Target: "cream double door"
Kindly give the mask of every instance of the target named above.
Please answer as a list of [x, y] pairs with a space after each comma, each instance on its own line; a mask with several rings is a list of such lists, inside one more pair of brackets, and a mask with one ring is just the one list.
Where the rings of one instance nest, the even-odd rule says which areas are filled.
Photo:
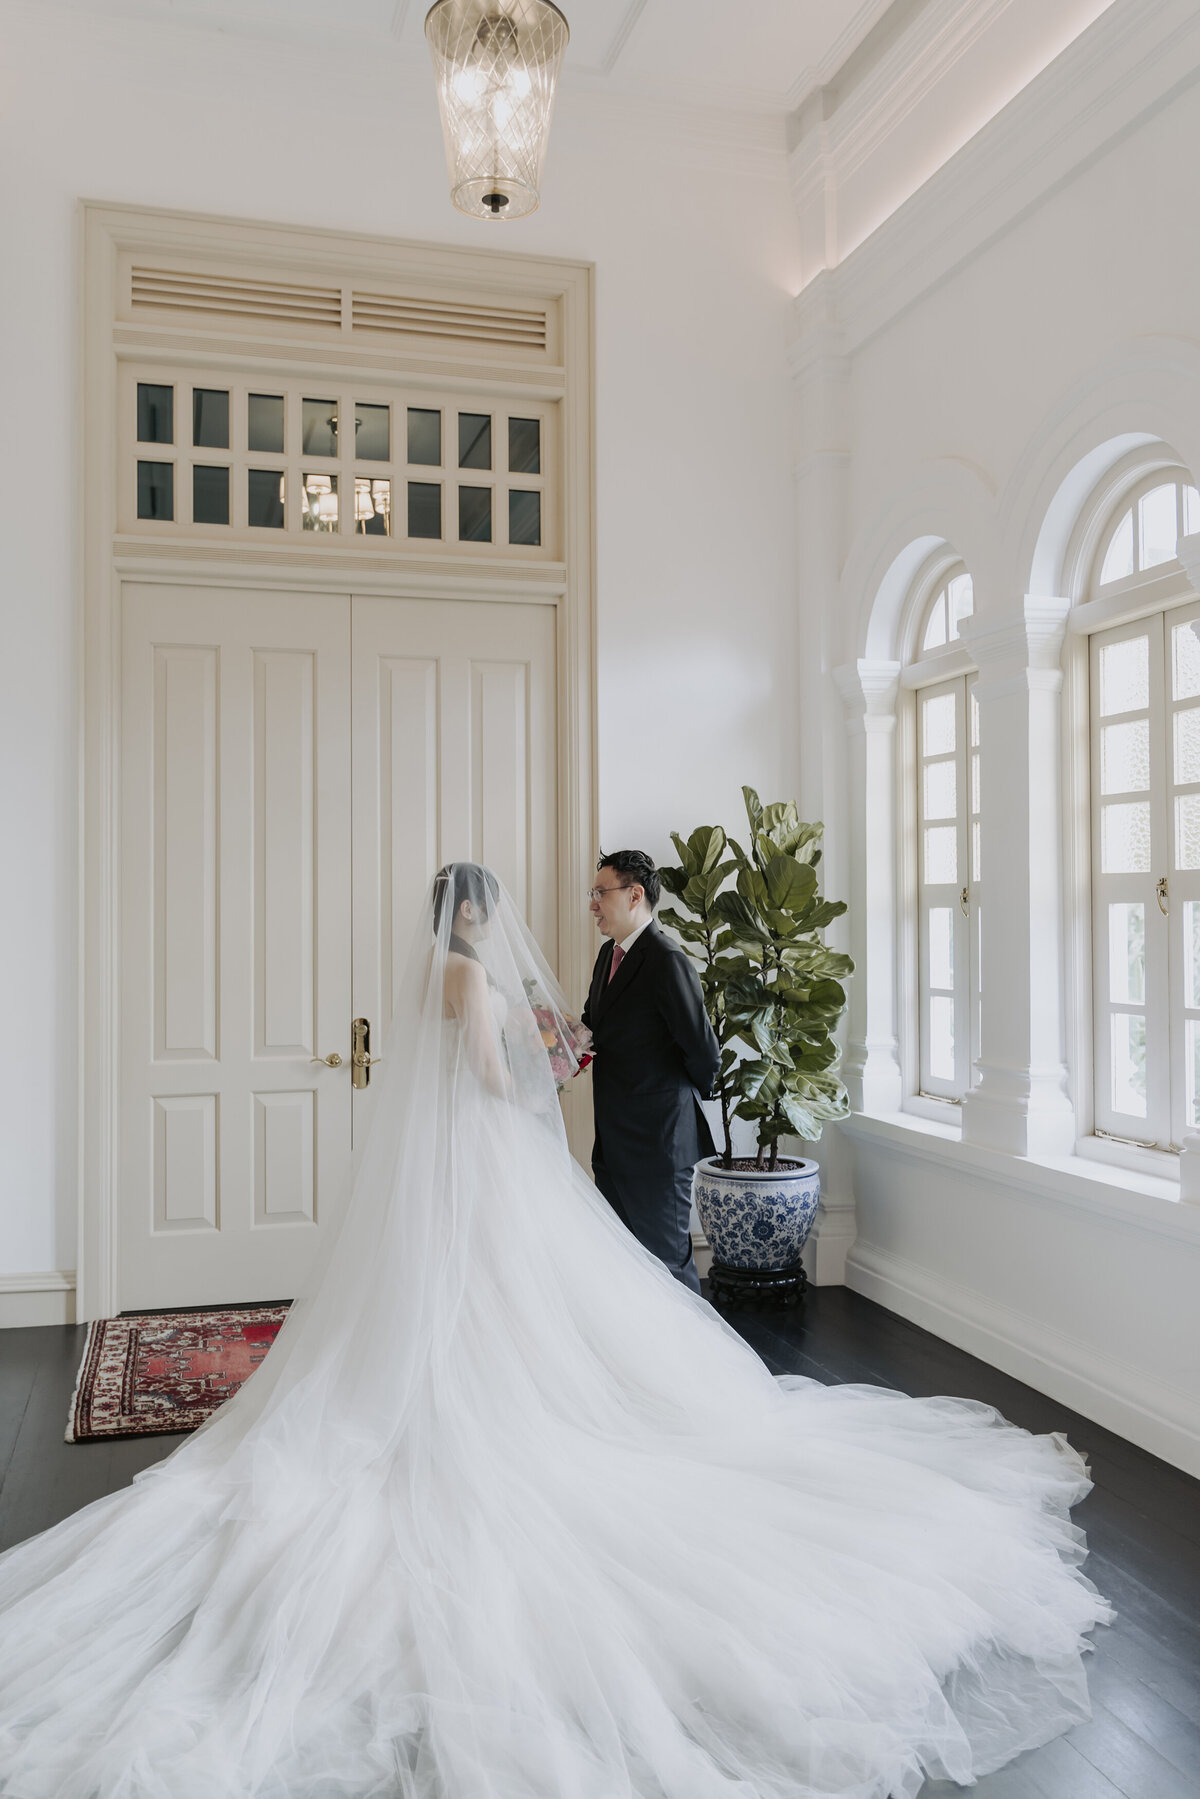
[[555, 612], [551, 605], [418, 600], [129, 583], [122, 606], [119, 1196], [116, 1219], [119, 1310], [290, 1298], [321, 1249], [343, 1197], [374, 1094], [351, 1087], [351, 1022], [365, 1017], [378, 1054], [430, 875], [444, 861], [471, 857], [494, 866], [518, 900], [552, 963], [556, 963]]

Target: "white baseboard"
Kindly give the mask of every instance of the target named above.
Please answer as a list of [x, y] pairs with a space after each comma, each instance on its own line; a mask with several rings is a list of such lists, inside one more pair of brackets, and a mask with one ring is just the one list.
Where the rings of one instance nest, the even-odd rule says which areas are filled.
[[1200, 1404], [1183, 1390], [1161, 1383], [1042, 1323], [904, 1259], [860, 1240], [847, 1256], [845, 1285], [1066, 1405], [1118, 1435], [1192, 1475], [1200, 1477]]
[[0, 1274], [0, 1329], [70, 1324], [75, 1323], [75, 1270], [10, 1274]]

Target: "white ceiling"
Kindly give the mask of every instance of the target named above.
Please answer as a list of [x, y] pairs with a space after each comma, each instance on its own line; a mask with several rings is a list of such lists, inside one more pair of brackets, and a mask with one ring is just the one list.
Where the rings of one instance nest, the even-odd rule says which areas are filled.
[[[891, 0], [559, 0], [572, 30], [563, 81], [616, 93], [762, 113], [784, 113], [831, 76], [889, 6]], [[292, 42], [334, 42], [424, 61], [423, 22], [430, 0], [72, 0], [91, 14], [104, 11]]]

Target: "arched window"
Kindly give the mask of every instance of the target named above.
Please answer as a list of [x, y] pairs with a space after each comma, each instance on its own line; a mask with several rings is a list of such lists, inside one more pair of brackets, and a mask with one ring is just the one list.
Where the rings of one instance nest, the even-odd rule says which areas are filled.
[[1177, 560], [1178, 535], [1200, 529], [1200, 496], [1186, 473], [1159, 470], [1121, 498], [1099, 540], [1091, 591], [1094, 601], [1127, 600], [1125, 620], [1091, 633], [1089, 644], [1092, 844], [1095, 1127], [1097, 1135], [1161, 1150], [1178, 1149], [1184, 1130], [1200, 1127], [1200, 608]]
[[1164, 480], [1158, 472], [1124, 500], [1103, 535], [1096, 565], [1095, 591], [1157, 571], [1176, 560], [1178, 536], [1200, 530], [1200, 493], [1183, 475]]
[[943, 579], [928, 601], [918, 639], [921, 655], [946, 645], [959, 639], [959, 622], [973, 612], [973, 583], [970, 575], [960, 568]]
[[972, 1084], [979, 1050], [980, 1006], [980, 833], [979, 716], [974, 693], [975, 675], [959, 637], [959, 623], [973, 611], [973, 579], [960, 562], [947, 564], [943, 553], [940, 567], [916, 591], [917, 630], [910, 635], [915, 654], [904, 683], [915, 690], [916, 980], [918, 998], [915, 1084], [919, 1098], [960, 1104]]

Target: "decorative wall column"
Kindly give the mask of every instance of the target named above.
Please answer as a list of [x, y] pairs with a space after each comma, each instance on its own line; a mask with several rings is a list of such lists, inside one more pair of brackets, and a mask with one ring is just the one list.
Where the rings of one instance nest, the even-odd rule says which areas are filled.
[[[834, 665], [846, 652], [841, 643], [841, 573], [844, 563], [850, 457], [849, 370], [830, 276], [821, 273], [796, 298], [795, 331], [788, 355], [795, 395], [795, 489], [797, 540], [797, 692], [799, 723], [797, 795], [804, 816], [826, 822], [823, 886], [830, 897], [841, 897], [848, 883], [850, 853], [842, 710], [831, 677]], [[850, 1147], [840, 1130], [827, 1128], [819, 1145], [801, 1145], [804, 1153], [818, 1153], [822, 1171], [822, 1204], [807, 1257], [811, 1277], [819, 1284], [842, 1284], [846, 1255], [856, 1236]], [[844, 922], [832, 927], [829, 938], [840, 947], [846, 942]]]
[[857, 968], [849, 987], [849, 1041], [842, 1072], [854, 1110], [875, 1113], [898, 1111], [903, 1095], [897, 1024], [896, 735], [899, 662], [859, 660], [834, 672], [844, 705], [848, 747], [847, 815], [851, 826], [849, 882], [850, 952]]
[[1026, 597], [1020, 615], [992, 623], [986, 610], [960, 622], [960, 634], [978, 669], [981, 801], [981, 1050], [978, 1081], [963, 1103], [963, 1139], [1019, 1155], [1070, 1154], [1075, 1144], [1075, 1121], [1064, 1057], [1061, 790], [1061, 653], [1069, 600]]

